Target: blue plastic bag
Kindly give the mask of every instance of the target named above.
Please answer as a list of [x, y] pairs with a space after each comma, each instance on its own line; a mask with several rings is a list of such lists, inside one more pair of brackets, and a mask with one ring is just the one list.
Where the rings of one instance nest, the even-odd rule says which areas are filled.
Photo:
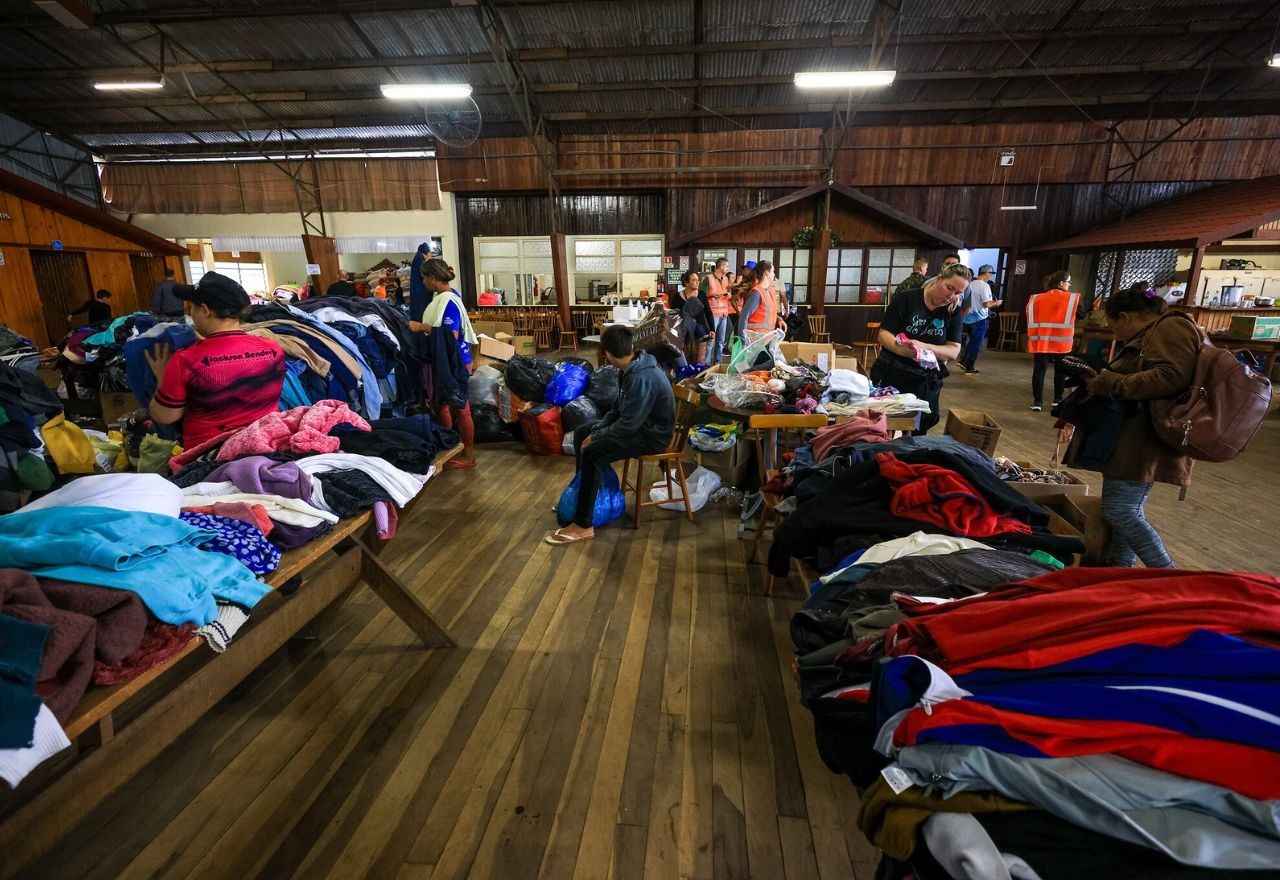
[[547, 385], [544, 397], [545, 402], [557, 406], [563, 406], [582, 395], [586, 389], [589, 378], [589, 373], [585, 368], [577, 364], [566, 362], [561, 362], [556, 366], [555, 373], [550, 380]]
[[[621, 517], [625, 512], [626, 499], [615, 471], [612, 467], [606, 467], [603, 473], [593, 512], [592, 527], [599, 528], [608, 524]], [[561, 496], [557, 508], [557, 521], [559, 526], [564, 527], [573, 522], [577, 503], [580, 483], [580, 474], [576, 474]]]

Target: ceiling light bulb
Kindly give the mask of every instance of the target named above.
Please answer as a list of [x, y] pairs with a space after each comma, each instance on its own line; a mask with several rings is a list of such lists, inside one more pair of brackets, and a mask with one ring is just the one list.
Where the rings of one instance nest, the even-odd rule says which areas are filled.
[[422, 83], [420, 84], [382, 84], [380, 88], [383, 96], [389, 99], [403, 99], [407, 100], [422, 99], [459, 99], [471, 97], [472, 87], [465, 83]]
[[849, 71], [823, 71], [799, 72], [795, 74], [794, 80], [796, 87], [822, 89], [847, 88], [877, 86], [887, 86], [894, 81], [896, 74], [895, 70], [851, 70]]
[[1270, 58], [1267, 63], [1269, 66], [1276, 67], [1280, 67], [1280, 53], [1274, 53]]
[[94, 89], [103, 91], [126, 90], [156, 90], [161, 89], [165, 86], [164, 78], [154, 80], [116, 81], [98, 81], [93, 83]]

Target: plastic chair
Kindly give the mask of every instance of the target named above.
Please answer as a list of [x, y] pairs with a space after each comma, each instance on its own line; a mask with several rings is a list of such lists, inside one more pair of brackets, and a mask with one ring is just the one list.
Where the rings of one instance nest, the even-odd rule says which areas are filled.
[[814, 343], [831, 343], [830, 335], [827, 330], [826, 319], [826, 315], [811, 315], [807, 318], [810, 335], [810, 341]]
[[997, 350], [1009, 350], [1016, 351], [1020, 350], [1019, 341], [1019, 315], [1015, 312], [999, 314], [998, 334], [995, 346]]
[[[660, 463], [664, 468], [666, 480], [667, 500], [674, 497], [672, 467], [676, 472], [675, 482], [679, 484], [684, 507], [689, 521], [693, 522], [693, 512], [688, 492], [682, 460], [687, 439], [695, 420], [701, 397], [694, 389], [678, 386], [672, 388], [675, 399], [675, 425], [672, 438], [665, 452], [625, 460], [620, 484], [623, 492], [635, 491], [634, 528], [639, 529], [642, 508], [669, 503], [669, 501], [642, 501], [641, 492], [647, 492], [649, 487], [642, 476], [645, 463]], [[628, 483], [629, 468], [633, 459], [636, 463], [635, 484]]]
[[861, 354], [860, 360], [864, 373], [869, 376], [871, 367], [881, 350], [878, 334], [881, 326], [880, 322], [868, 322], [866, 336], [863, 342], [857, 343], [852, 347], [860, 350]]

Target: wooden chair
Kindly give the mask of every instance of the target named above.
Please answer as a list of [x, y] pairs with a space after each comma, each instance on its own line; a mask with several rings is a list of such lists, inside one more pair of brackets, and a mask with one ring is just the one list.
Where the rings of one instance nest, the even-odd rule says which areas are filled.
[[865, 374], [869, 376], [871, 368], [881, 349], [878, 333], [881, 327], [880, 322], [868, 322], [864, 341], [855, 344], [853, 348], [860, 350], [861, 354], [859, 360]]
[[830, 335], [827, 330], [826, 319], [826, 315], [816, 315], [810, 314], [807, 319], [810, 335], [810, 341], [813, 343], [831, 343]]
[[[672, 390], [675, 397], [675, 425], [672, 438], [665, 452], [626, 460], [623, 467], [621, 486], [623, 492], [635, 491], [634, 528], [639, 528], [642, 509], [668, 503], [668, 501], [645, 501], [640, 494], [649, 490], [643, 475], [644, 465], [650, 462], [662, 464], [666, 477], [667, 499], [674, 498], [672, 471], [673, 466], [688, 520], [693, 521], [693, 512], [688, 493], [682, 459], [689, 432], [693, 426], [701, 397], [695, 390], [675, 385]], [[627, 482], [632, 459], [636, 462], [635, 484]]]
[[573, 325], [576, 332], [581, 336], [590, 335], [592, 331], [592, 317], [591, 312], [584, 310], [573, 311]]
[[576, 354], [578, 351], [578, 335], [573, 328], [566, 329], [561, 316], [557, 313], [555, 319], [558, 329], [558, 335], [557, 350], [562, 349], [566, 347], [566, 336]]
[[516, 335], [533, 335], [534, 328], [533, 317], [531, 312], [525, 309], [516, 309], [512, 319], [515, 326]]
[[552, 349], [557, 347], [554, 337], [556, 326], [554, 314], [544, 311], [539, 311], [536, 315], [533, 322], [533, 332], [536, 350]]
[[1007, 350], [1016, 351], [1020, 350], [1018, 329], [1019, 315], [1015, 312], [999, 314], [998, 334], [995, 349], [1000, 350]]

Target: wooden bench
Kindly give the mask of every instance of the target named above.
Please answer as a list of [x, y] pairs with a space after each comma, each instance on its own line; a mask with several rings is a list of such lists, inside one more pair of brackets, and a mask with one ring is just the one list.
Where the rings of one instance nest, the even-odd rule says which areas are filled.
[[[266, 580], [273, 590], [260, 601], [223, 654], [216, 654], [197, 635], [170, 661], [122, 684], [89, 690], [64, 728], [74, 746], [32, 773], [17, 789], [0, 792], [0, 876], [13, 877], [50, 849], [101, 802], [158, 755], [277, 650], [330, 607], [335, 612], [355, 587], [364, 582], [430, 648], [454, 647], [454, 641], [403, 582], [378, 559], [386, 542], [379, 540], [371, 512], [361, 516], [341, 521], [329, 534], [283, 555], [279, 567]], [[436, 456], [437, 468], [463, 451], [461, 444]], [[278, 589], [298, 575], [305, 576], [297, 590], [284, 595]], [[430, 487], [430, 483], [403, 511], [407, 515]], [[127, 725], [116, 731], [117, 714], [129, 716]]]

